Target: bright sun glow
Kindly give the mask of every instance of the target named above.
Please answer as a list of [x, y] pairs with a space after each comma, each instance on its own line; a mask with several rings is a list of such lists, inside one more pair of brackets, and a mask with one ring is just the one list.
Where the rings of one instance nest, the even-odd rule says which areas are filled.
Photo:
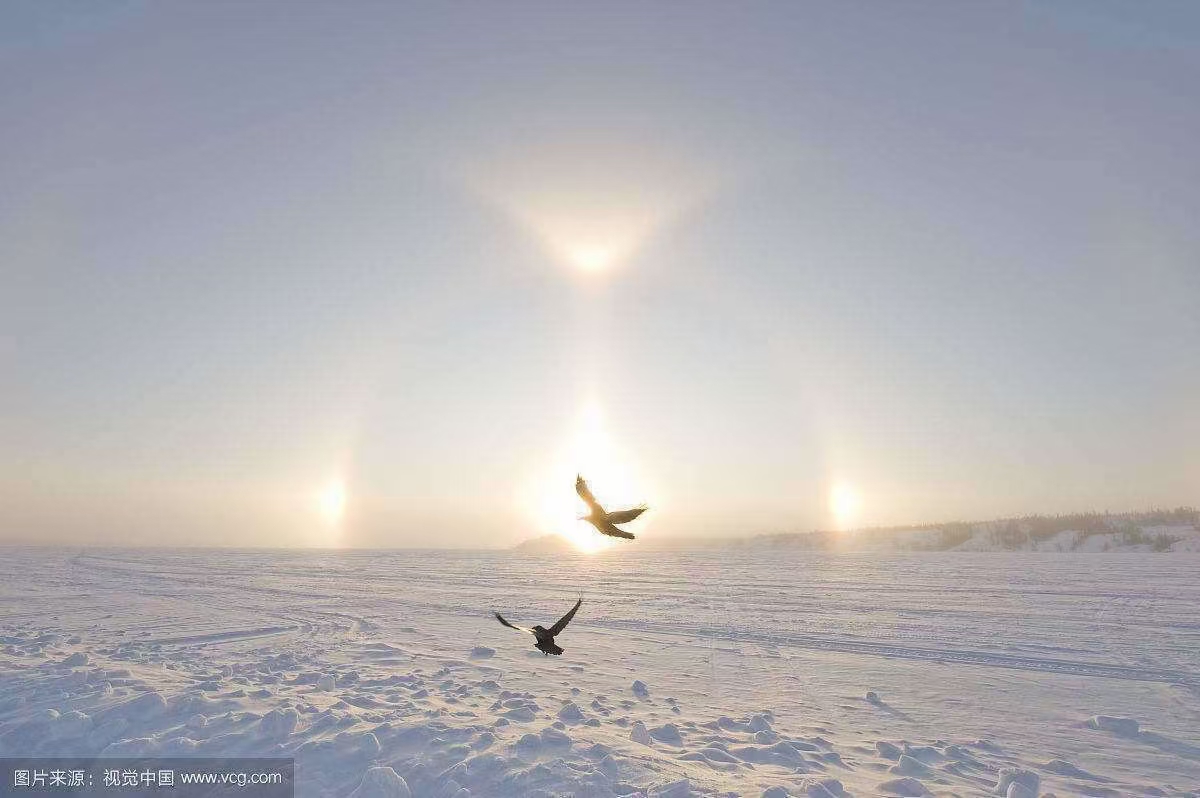
[[470, 190], [496, 206], [541, 244], [552, 260], [593, 277], [614, 274], [630, 262], [645, 243], [659, 231], [713, 194], [719, 181], [713, 163], [693, 159], [677, 148], [656, 146], [639, 133], [626, 137], [610, 130], [602, 143], [535, 129], [531, 135], [491, 151], [478, 151], [469, 163], [460, 164], [458, 175]]
[[615, 258], [612, 252], [602, 247], [594, 246], [583, 246], [572, 249], [567, 257], [576, 267], [585, 272], [597, 272], [602, 271], [614, 264]]
[[829, 500], [830, 509], [838, 529], [843, 530], [849, 529], [858, 519], [862, 505], [861, 493], [852, 485], [846, 482], [836, 482], [831, 489]]
[[345, 483], [336, 478], [320, 489], [317, 494], [317, 505], [320, 513], [324, 520], [331, 525], [339, 524], [344, 514], [346, 505], [346, 490]]
[[[624, 542], [603, 536], [579, 516], [587, 514], [587, 507], [573, 491], [576, 473], [584, 475], [599, 502], [611, 509], [631, 507], [651, 500], [641, 493], [631, 463], [619, 453], [606, 432], [599, 407], [591, 403], [582, 413], [576, 431], [551, 471], [537, 478], [532, 511], [542, 534], [559, 534], [583, 553], [594, 553]], [[629, 526], [636, 535], [645, 521], [640, 519]]]

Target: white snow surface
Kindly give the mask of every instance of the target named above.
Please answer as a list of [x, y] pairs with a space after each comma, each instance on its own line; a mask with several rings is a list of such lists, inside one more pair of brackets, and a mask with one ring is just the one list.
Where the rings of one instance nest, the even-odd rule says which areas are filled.
[[[831, 555], [783, 552], [642, 553], [632, 546], [623, 553], [542, 557], [500, 552], [363, 552], [4, 549], [0, 558], [0, 756], [178, 755], [295, 757], [298, 796], [669, 796], [1024, 795], [1200, 795], [1200, 556], [1183, 552], [1164, 557], [1013, 554]], [[497, 609], [515, 623], [550, 625], [583, 592], [585, 604], [558, 640], [566, 654], [544, 658], [523, 634], [501, 627], [490, 614]]]

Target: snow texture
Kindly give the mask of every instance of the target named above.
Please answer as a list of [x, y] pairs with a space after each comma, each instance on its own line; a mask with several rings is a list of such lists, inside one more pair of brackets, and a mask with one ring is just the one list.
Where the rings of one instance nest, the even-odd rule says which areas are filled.
[[[0, 755], [291, 756], [296, 759], [296, 796], [376, 798], [499, 796], [754, 796], [1097, 795], [1193, 796], [1200, 787], [1200, 558], [1015, 554], [832, 555], [776, 552], [614, 554], [568, 562], [512, 553], [167, 551], [10, 549], [0, 563]], [[493, 609], [524, 624], [551, 621], [582, 591], [586, 602], [559, 640], [565, 655], [545, 658], [524, 636], [494, 622]]]

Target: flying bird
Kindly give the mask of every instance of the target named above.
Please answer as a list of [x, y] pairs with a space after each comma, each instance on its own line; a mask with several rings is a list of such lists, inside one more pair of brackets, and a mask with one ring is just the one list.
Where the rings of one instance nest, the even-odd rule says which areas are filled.
[[539, 625], [532, 628], [532, 629], [512, 624], [497, 612], [493, 614], [502, 625], [533, 635], [536, 639], [535, 647], [546, 655], [562, 655], [564, 650], [554, 643], [555, 636], [562, 632], [574, 616], [582, 603], [581, 596], [573, 608], [548, 629]]
[[589, 522], [601, 533], [605, 535], [627, 539], [635, 539], [633, 534], [618, 528], [615, 524], [622, 524], [632, 521], [642, 514], [647, 508], [644, 506], [608, 513], [597, 501], [591, 492], [586, 482], [581, 475], [577, 475], [577, 479], [575, 485], [577, 493], [590, 508], [589, 514], [579, 518]]

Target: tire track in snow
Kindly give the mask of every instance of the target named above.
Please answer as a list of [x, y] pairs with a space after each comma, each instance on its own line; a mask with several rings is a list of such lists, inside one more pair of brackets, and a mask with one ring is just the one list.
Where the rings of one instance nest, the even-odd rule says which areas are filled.
[[958, 649], [934, 649], [880, 642], [848, 640], [807, 635], [768, 635], [702, 627], [670, 627], [612, 620], [591, 622], [591, 626], [647, 633], [664, 634], [787, 647], [895, 658], [1085, 676], [1177, 684], [1185, 686], [1200, 687], [1200, 675], [1183, 671], [1129, 666], [1112, 663], [1033, 657]]

